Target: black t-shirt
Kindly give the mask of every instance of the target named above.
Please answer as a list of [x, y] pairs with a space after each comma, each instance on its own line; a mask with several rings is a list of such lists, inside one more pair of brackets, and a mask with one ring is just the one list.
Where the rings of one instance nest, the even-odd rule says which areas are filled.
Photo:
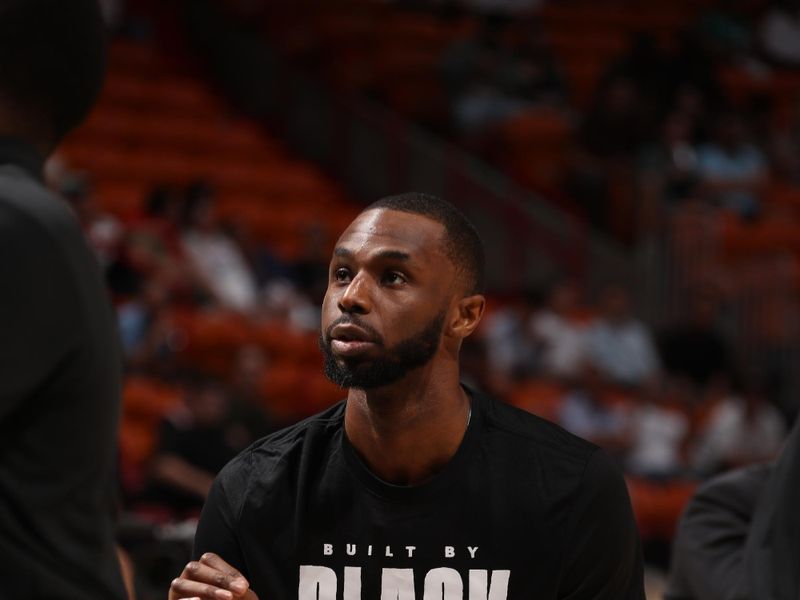
[[114, 546], [115, 470], [122, 364], [115, 320], [95, 258], [86, 243], [78, 223], [63, 201], [49, 193], [36, 177], [41, 165], [31, 149], [0, 139], [0, 377], [0, 573], [2, 598], [97, 599], [125, 598]]
[[420, 486], [394, 486], [379, 480], [365, 467], [343, 434], [344, 403], [254, 444], [225, 467], [216, 480], [203, 511], [195, 542], [195, 554], [214, 551], [242, 571], [262, 600], [347, 600], [389, 598], [396, 600], [512, 600], [588, 599], [643, 600], [641, 548], [624, 481], [611, 459], [600, 449], [537, 417], [473, 393], [472, 419], [457, 453], [435, 478]]

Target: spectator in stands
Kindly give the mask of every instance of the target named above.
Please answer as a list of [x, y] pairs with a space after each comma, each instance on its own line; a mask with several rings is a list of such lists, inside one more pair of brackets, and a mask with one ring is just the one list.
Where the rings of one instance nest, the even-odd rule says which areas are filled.
[[710, 142], [700, 147], [698, 154], [698, 172], [700, 180], [700, 192], [706, 200], [738, 215], [744, 219], [752, 219], [758, 215], [761, 207], [761, 195], [767, 182], [768, 166], [763, 152], [748, 140], [748, 132], [743, 118], [735, 113], [729, 112], [718, 116]]
[[99, 205], [89, 182], [82, 177], [74, 175], [62, 182], [61, 193], [72, 207], [81, 223], [82, 228], [103, 270], [107, 269], [116, 258], [124, 232], [123, 226], [117, 218], [103, 211]]
[[657, 142], [646, 147], [640, 152], [638, 158], [639, 186], [641, 197], [641, 215], [640, 224], [644, 231], [652, 231], [657, 227], [665, 205], [674, 206], [693, 197], [698, 182], [697, 171], [698, 164], [697, 151], [692, 135], [692, 122], [688, 116], [678, 111], [667, 116], [661, 127], [661, 135]]
[[695, 29], [690, 28], [680, 34], [677, 51], [671, 58], [663, 75], [669, 86], [662, 106], [664, 115], [672, 110], [679, 110], [699, 118], [725, 108], [728, 103], [719, 80], [717, 62], [708, 40]]
[[142, 282], [142, 288], [138, 294], [129, 300], [120, 303], [117, 307], [117, 317], [124, 354], [129, 368], [146, 368], [156, 363], [168, 359], [174, 351], [174, 332], [169, 324], [169, 318], [166, 312], [170, 299], [169, 289], [159, 279], [148, 279]]
[[690, 433], [690, 421], [681, 408], [688, 391], [680, 380], [665, 377], [659, 388], [655, 389], [644, 398], [644, 404], [634, 409], [630, 419], [630, 447], [626, 464], [629, 472], [642, 477], [661, 479], [684, 476], [686, 472], [686, 464], [685, 453]]
[[696, 35], [703, 39], [709, 52], [718, 62], [727, 64], [754, 65], [752, 57], [752, 46], [751, 7], [752, 3], [747, 0], [730, 0], [722, 4], [710, 7], [708, 11], [701, 15], [693, 25]]
[[601, 294], [600, 308], [602, 312], [601, 316], [588, 331], [587, 342], [588, 364], [609, 382], [624, 387], [642, 387], [652, 383], [659, 373], [659, 361], [652, 337], [647, 326], [633, 315], [629, 293], [623, 286], [616, 284], [606, 285]]
[[161, 425], [157, 450], [152, 463], [151, 484], [147, 497], [171, 509], [177, 517], [196, 516], [201, 508], [216, 473], [243, 448], [249, 438], [243, 439], [240, 435], [242, 424], [231, 420], [230, 398], [222, 385], [210, 377], [200, 374], [187, 375], [184, 387], [184, 405], [179, 409], [170, 413]]
[[781, 447], [786, 432], [783, 418], [775, 407], [766, 400], [763, 377], [752, 369], [747, 375], [741, 395], [729, 395], [712, 410], [706, 426], [700, 434], [692, 454], [692, 467], [698, 473], [706, 476], [725, 470], [774, 459]]
[[211, 295], [211, 300], [220, 307], [250, 314], [257, 306], [258, 294], [254, 276], [239, 247], [220, 225], [214, 212], [214, 189], [201, 181], [189, 187], [183, 209], [181, 237], [186, 255], [197, 277]]
[[324, 223], [312, 222], [306, 224], [302, 233], [304, 242], [301, 255], [293, 265], [292, 272], [292, 278], [301, 293], [305, 294], [316, 306], [321, 306], [328, 280], [329, 254], [332, 241]]
[[545, 375], [568, 381], [579, 376], [583, 368], [586, 356], [587, 321], [580, 313], [580, 292], [576, 283], [569, 280], [557, 282], [550, 290], [546, 307], [532, 317], [529, 326], [534, 340], [539, 349], [541, 370]]
[[599, 161], [631, 159], [650, 135], [650, 124], [644, 111], [637, 84], [629, 77], [620, 75], [612, 77], [600, 85], [594, 101], [587, 111], [579, 133], [582, 146], [587, 153]]
[[705, 389], [713, 380], [726, 379], [730, 376], [731, 349], [728, 341], [719, 330], [720, 302], [719, 293], [711, 288], [701, 288], [693, 291], [688, 299], [689, 307], [685, 319], [662, 333], [659, 342], [660, 357], [665, 371], [676, 377], [684, 377], [693, 383], [698, 391]]
[[590, 106], [583, 119], [578, 132], [578, 146], [570, 166], [566, 186], [567, 193], [574, 198], [584, 211], [591, 223], [601, 227], [612, 228], [614, 215], [609, 211], [615, 182], [632, 180], [632, 160], [645, 141], [650, 138], [651, 126], [636, 85], [630, 78], [616, 75], [601, 83]]
[[505, 391], [514, 382], [530, 376], [537, 371], [539, 358], [537, 339], [532, 335], [530, 324], [538, 303], [534, 292], [514, 297], [508, 304], [492, 313], [487, 319], [483, 328], [483, 334], [489, 370], [495, 380], [494, 388]]
[[168, 185], [156, 185], [150, 191], [145, 201], [144, 211], [141, 217], [135, 221], [136, 230], [146, 230], [156, 237], [164, 247], [164, 251], [174, 254], [180, 254], [182, 250], [181, 246], [179, 225], [182, 212], [183, 199], [178, 188]]
[[168, 292], [174, 299], [194, 301], [194, 289], [202, 286], [189, 266], [184, 255], [178, 225], [181, 208], [181, 200], [175, 189], [165, 186], [156, 186], [149, 194], [145, 201], [144, 211], [129, 223], [122, 238], [119, 250], [106, 271], [108, 285], [118, 301], [128, 301], [139, 295], [144, 288], [146, 281], [157, 280], [166, 287]]
[[800, 63], [800, 0], [777, 0], [764, 15], [758, 25], [758, 41], [764, 57], [772, 63], [780, 66], [797, 67]]
[[238, 446], [242, 447], [278, 429], [273, 418], [268, 411], [270, 398], [266, 396], [264, 387], [268, 371], [270, 367], [268, 358], [264, 352], [258, 345], [249, 344], [241, 347], [238, 351], [231, 381], [231, 417], [238, 429], [234, 434], [238, 441]]
[[791, 101], [786, 121], [779, 126], [771, 127], [767, 134], [770, 163], [776, 176], [784, 182], [796, 187], [800, 185], [800, 96], [796, 95]]
[[630, 423], [631, 413], [630, 406], [624, 403], [611, 401], [602, 380], [588, 369], [585, 376], [565, 394], [558, 416], [558, 423], [572, 433], [589, 440], [615, 455], [622, 456], [630, 442]]
[[515, 16], [521, 13], [526, 14], [535, 11], [541, 7], [545, 0], [456, 0], [456, 2], [471, 10], [484, 13], [503, 14], [511, 16]]
[[631, 82], [635, 87], [648, 118], [653, 118], [661, 110], [665, 97], [669, 92], [670, 81], [663, 76], [667, 69], [669, 59], [659, 45], [658, 41], [651, 34], [639, 32], [631, 38], [629, 47], [626, 52], [610, 65], [603, 76], [604, 80], [624, 79]]
[[563, 85], [552, 56], [547, 49], [541, 36], [533, 31], [516, 43], [512, 22], [505, 16], [491, 15], [483, 18], [480, 30], [475, 37], [459, 41], [445, 51], [440, 68], [453, 105], [454, 122], [458, 130], [465, 134], [477, 134], [493, 124], [505, 120], [540, 104], [554, 102], [563, 96]]

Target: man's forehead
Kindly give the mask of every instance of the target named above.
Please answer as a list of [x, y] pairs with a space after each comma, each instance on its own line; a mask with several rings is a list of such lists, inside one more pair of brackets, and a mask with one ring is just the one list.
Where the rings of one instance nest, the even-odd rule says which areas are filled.
[[345, 248], [353, 252], [379, 246], [401, 249], [413, 254], [442, 254], [442, 240], [444, 225], [424, 215], [380, 208], [363, 212], [352, 222], [338, 240], [336, 248]]

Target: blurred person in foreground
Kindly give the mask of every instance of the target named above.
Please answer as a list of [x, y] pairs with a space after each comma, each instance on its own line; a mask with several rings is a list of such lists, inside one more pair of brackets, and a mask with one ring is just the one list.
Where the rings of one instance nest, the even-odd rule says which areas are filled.
[[713, 478], [700, 487], [683, 514], [674, 543], [670, 579], [665, 596], [665, 600], [776, 600], [799, 598], [800, 591], [800, 525], [797, 508], [800, 502], [800, 420], [795, 426], [779, 458], [771, 463], [754, 465], [738, 469]]
[[0, 280], [4, 292], [0, 296], [0, 562], [4, 598], [117, 599], [125, 597], [114, 541], [115, 470], [122, 362], [113, 314], [98, 265], [82, 233], [78, 220], [64, 201], [45, 190], [42, 174], [43, 162], [66, 133], [83, 121], [101, 87], [105, 64], [105, 33], [96, 0], [0, 0]]
[[296, 598], [300, 600], [346, 598], [539, 598], [630, 600], [643, 598], [642, 565], [638, 537], [624, 481], [611, 458], [600, 449], [543, 420], [461, 386], [459, 356], [462, 341], [476, 329], [483, 313], [483, 248], [475, 229], [450, 203], [419, 193], [385, 198], [364, 210], [340, 237], [334, 250], [323, 308], [320, 343], [328, 377], [349, 391], [347, 399], [319, 415], [258, 441], [225, 467], [212, 487], [197, 530], [194, 560], [172, 584], [169, 598]]

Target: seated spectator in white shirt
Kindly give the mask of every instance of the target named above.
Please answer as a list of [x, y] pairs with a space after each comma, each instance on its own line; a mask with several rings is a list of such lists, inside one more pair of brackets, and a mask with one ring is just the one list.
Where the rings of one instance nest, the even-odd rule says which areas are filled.
[[633, 411], [630, 421], [630, 432], [631, 442], [626, 467], [631, 474], [651, 478], [664, 479], [683, 475], [686, 471], [685, 449], [690, 431], [689, 419], [680, 407], [687, 391], [685, 382], [677, 379], [665, 379], [661, 387], [650, 396], [643, 405]]
[[212, 300], [222, 308], [248, 313], [256, 308], [258, 293], [255, 277], [240, 248], [231, 236], [226, 234], [216, 220], [213, 210], [214, 190], [203, 184], [194, 184], [190, 190], [185, 205], [182, 232], [181, 237], [186, 255], [198, 278], [212, 295]]
[[540, 348], [540, 363], [544, 374], [561, 379], [572, 379], [579, 375], [584, 365], [586, 352], [586, 338], [587, 322], [579, 313], [580, 307], [580, 295], [577, 287], [572, 281], [564, 281], [554, 285], [549, 294], [548, 306], [533, 317], [530, 324], [531, 331]]
[[589, 330], [587, 339], [588, 363], [610, 382], [627, 387], [639, 387], [651, 383], [659, 371], [657, 352], [649, 329], [632, 314], [629, 295], [620, 285], [609, 285], [603, 291], [601, 299], [602, 316]]
[[537, 300], [532, 293], [517, 297], [513, 301], [489, 315], [483, 330], [487, 358], [492, 375], [500, 379], [499, 385], [507, 384], [534, 374], [538, 366], [537, 343], [529, 329], [528, 324], [535, 309]]
[[767, 182], [768, 170], [767, 160], [763, 152], [748, 140], [748, 133], [744, 120], [736, 113], [728, 113], [719, 117], [714, 128], [712, 141], [700, 147], [698, 154], [698, 174], [700, 182], [699, 192], [710, 202], [734, 213], [745, 219], [751, 219], [760, 213], [760, 197]]
[[692, 466], [699, 474], [708, 475], [724, 470], [772, 460], [779, 452], [786, 434], [786, 425], [779, 411], [765, 399], [764, 385], [760, 385], [758, 374], [749, 374], [741, 395], [730, 395], [718, 404], [713, 410], [706, 426], [702, 432], [692, 454]]

